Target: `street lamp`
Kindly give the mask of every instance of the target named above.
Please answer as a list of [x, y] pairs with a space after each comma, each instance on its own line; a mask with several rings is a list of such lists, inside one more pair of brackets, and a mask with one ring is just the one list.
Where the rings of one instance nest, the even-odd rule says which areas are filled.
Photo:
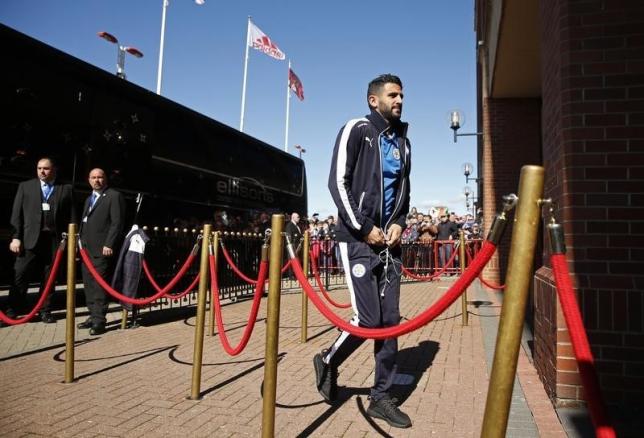
[[454, 133], [454, 142], [457, 143], [457, 137], [462, 136], [476, 136], [483, 135], [483, 132], [465, 133], [457, 134], [458, 129], [465, 125], [465, 117], [464, 113], [457, 109], [453, 109], [448, 112], [448, 117], [450, 128]]
[[120, 45], [117, 38], [113, 35], [104, 31], [96, 33], [99, 37], [117, 46], [117, 72], [116, 74], [119, 78], [126, 79], [125, 70], [124, 72], [125, 54], [126, 52], [133, 56], [137, 58], [143, 58], [143, 53], [134, 47], [130, 46], [124, 46]]
[[479, 179], [474, 177], [470, 178], [469, 176], [472, 172], [473, 171], [473, 167], [471, 163], [467, 162], [463, 163], [462, 167], [463, 173], [466, 178], [466, 185], [470, 180], [478, 183]]
[[293, 147], [299, 151], [299, 157], [301, 160], [303, 152], [304, 153], [306, 153], [306, 149], [304, 148], [300, 145], [296, 145]]

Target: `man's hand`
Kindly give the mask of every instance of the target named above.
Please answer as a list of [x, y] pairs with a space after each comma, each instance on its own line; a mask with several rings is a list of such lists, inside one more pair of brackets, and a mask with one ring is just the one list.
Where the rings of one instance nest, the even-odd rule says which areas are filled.
[[365, 242], [371, 245], [377, 245], [381, 246], [385, 245], [385, 238], [384, 234], [382, 230], [376, 226], [374, 226], [368, 235], [364, 237]]
[[16, 254], [18, 254], [21, 252], [22, 246], [21, 242], [19, 239], [15, 239], [15, 238], [11, 240], [9, 247], [10, 251]]
[[386, 240], [386, 244], [390, 247], [394, 247], [399, 245], [402, 232], [402, 227], [397, 224], [392, 224], [389, 228], [387, 232]]
[[108, 256], [108, 257], [113, 255], [113, 250], [111, 248], [104, 246], [102, 252], [103, 256]]

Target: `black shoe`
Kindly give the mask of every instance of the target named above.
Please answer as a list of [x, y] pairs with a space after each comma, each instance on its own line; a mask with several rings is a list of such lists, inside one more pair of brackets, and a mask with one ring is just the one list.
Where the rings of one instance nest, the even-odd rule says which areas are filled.
[[88, 329], [92, 327], [92, 323], [91, 319], [88, 319], [83, 322], [77, 324], [77, 328], [80, 329]]
[[56, 323], [56, 320], [51, 313], [47, 312], [44, 312], [40, 314], [40, 318], [43, 323], [48, 324]]
[[410, 418], [398, 408], [396, 399], [392, 398], [387, 395], [378, 400], [371, 400], [367, 413], [370, 416], [376, 418], [385, 420], [390, 426], [398, 428], [409, 428], [412, 424]]
[[329, 403], [335, 400], [337, 395], [337, 377], [338, 375], [337, 368], [324, 363], [322, 353], [319, 353], [314, 356], [313, 360], [316, 376], [316, 386], [321, 396]]
[[93, 336], [100, 335], [106, 333], [106, 328], [104, 324], [94, 324], [90, 329], [89, 334]]
[[6, 316], [11, 319], [17, 319], [17, 315], [18, 316], [16, 312], [13, 308], [7, 308], [4, 313], [5, 313]]

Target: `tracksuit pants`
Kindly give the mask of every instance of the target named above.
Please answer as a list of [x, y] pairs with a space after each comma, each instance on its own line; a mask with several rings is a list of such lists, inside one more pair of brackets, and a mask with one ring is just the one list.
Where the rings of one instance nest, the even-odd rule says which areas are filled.
[[[386, 248], [373, 248], [363, 242], [339, 242], [342, 261], [350, 294], [354, 315], [350, 322], [358, 327], [379, 328], [398, 325], [400, 320], [399, 304], [401, 263], [399, 247], [387, 252], [391, 255], [386, 263], [386, 252], [381, 252]], [[396, 371], [396, 357], [398, 349], [397, 338], [374, 341], [375, 377], [370, 396], [376, 401], [389, 393]], [[366, 340], [343, 331], [324, 356], [325, 363], [338, 367]]]

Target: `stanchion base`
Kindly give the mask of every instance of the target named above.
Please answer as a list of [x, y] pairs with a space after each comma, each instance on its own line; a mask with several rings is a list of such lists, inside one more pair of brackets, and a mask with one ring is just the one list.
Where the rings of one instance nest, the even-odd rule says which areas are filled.
[[199, 401], [203, 399], [203, 396], [200, 396], [196, 398], [192, 398], [192, 396], [188, 396], [184, 399], [192, 401]]

